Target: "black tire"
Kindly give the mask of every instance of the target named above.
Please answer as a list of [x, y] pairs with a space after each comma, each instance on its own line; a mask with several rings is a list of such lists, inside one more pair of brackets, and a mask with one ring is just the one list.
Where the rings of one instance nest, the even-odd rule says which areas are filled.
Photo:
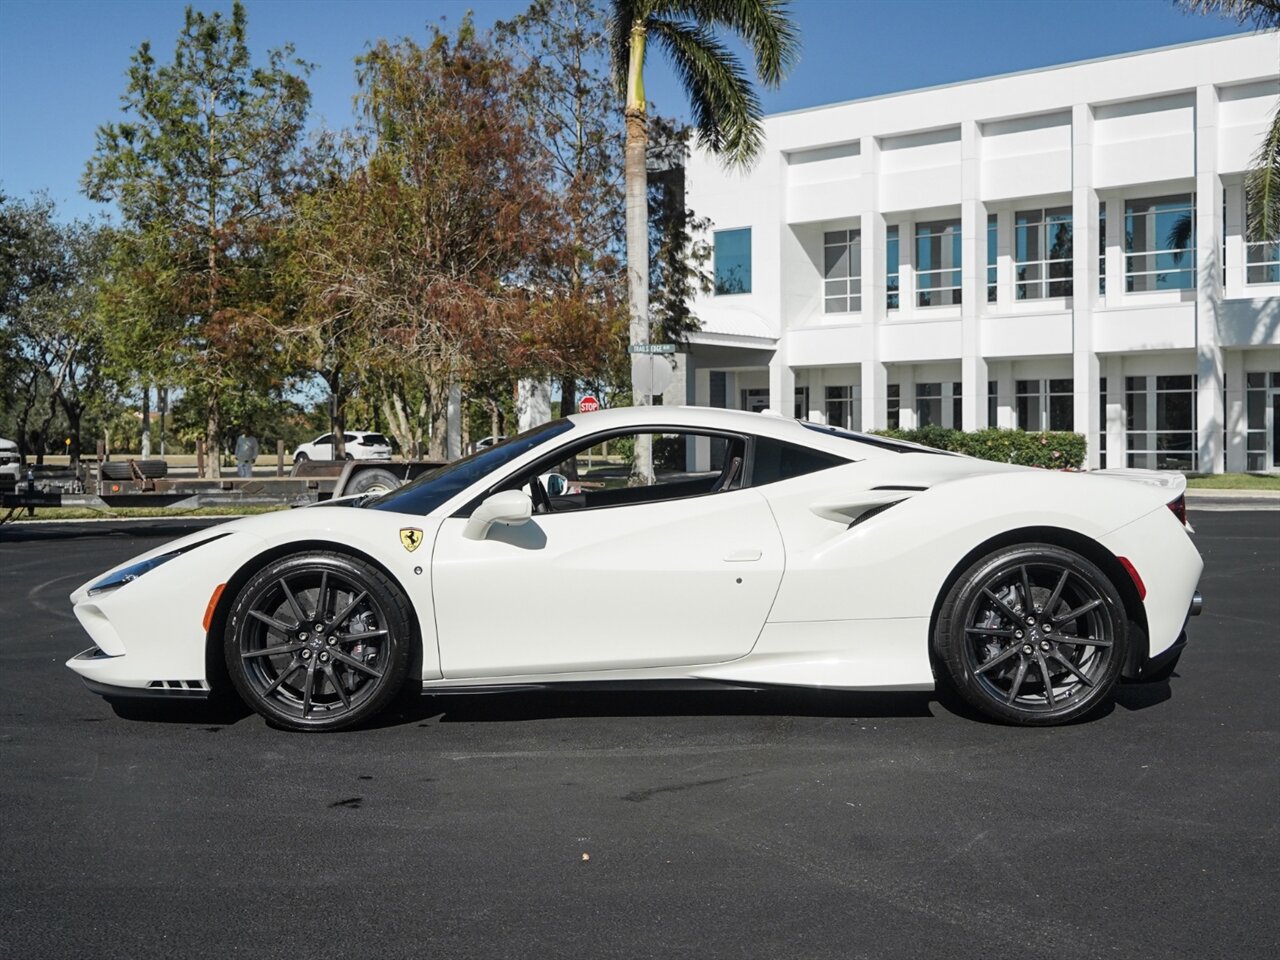
[[1062, 724], [1083, 718], [1109, 703], [1123, 666], [1127, 645], [1127, 620], [1121, 599], [1108, 577], [1094, 563], [1072, 551], [1051, 544], [1033, 543], [999, 549], [968, 567], [948, 593], [939, 613], [934, 642], [946, 678], [964, 701], [984, 715], [1006, 723], [1043, 726]]
[[345, 494], [379, 494], [389, 492], [398, 488], [402, 483], [401, 479], [389, 470], [377, 468], [361, 471], [345, 490]]
[[284, 557], [269, 564], [242, 588], [229, 615], [224, 636], [224, 659], [233, 684], [243, 701], [275, 727], [299, 731], [324, 732], [353, 726], [374, 717], [395, 698], [404, 686], [415, 643], [409, 605], [401, 590], [378, 570], [360, 560], [333, 552], [311, 552]]
[[138, 462], [139, 469], [144, 478], [153, 479], [163, 478], [167, 476], [167, 461], [160, 459], [151, 459]]
[[294, 457], [294, 463], [304, 463], [310, 460], [310, 458], [306, 452], [297, 452]]
[[354, 459], [353, 455], [349, 453], [345, 453], [343, 457], [344, 461], [350, 461]]
[[133, 476], [128, 462], [115, 462], [105, 461], [101, 464], [102, 478], [112, 480], [131, 480]]

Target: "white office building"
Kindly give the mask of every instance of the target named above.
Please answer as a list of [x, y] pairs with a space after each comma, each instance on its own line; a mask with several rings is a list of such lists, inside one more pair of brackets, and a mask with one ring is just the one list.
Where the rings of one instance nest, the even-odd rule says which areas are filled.
[[1280, 33], [1270, 32], [1166, 48], [770, 116], [765, 121], [766, 147], [750, 171], [728, 171], [713, 157], [696, 151], [687, 170], [688, 206], [713, 222], [715, 292], [693, 304], [704, 328], [691, 338], [685, 369], [688, 402], [781, 413], [862, 430], [926, 425], [1073, 430], [1089, 437], [1088, 465], [1168, 468], [1201, 471], [1280, 471], [1280, 243], [1247, 243], [1243, 179], [1280, 99]]

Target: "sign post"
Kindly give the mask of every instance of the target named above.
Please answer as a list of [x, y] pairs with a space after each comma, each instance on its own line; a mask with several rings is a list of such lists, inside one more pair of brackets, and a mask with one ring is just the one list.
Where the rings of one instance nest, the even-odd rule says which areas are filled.
[[640, 393], [650, 396], [662, 393], [673, 378], [672, 365], [663, 358], [676, 353], [676, 344], [662, 344], [644, 343], [630, 345], [633, 385]]

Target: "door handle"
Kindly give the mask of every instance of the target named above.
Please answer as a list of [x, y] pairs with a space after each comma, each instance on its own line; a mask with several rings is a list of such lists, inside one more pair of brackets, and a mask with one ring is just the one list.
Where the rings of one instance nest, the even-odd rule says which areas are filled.
[[724, 562], [744, 562], [757, 561], [762, 557], [762, 552], [758, 549], [742, 549], [733, 552], [724, 557]]

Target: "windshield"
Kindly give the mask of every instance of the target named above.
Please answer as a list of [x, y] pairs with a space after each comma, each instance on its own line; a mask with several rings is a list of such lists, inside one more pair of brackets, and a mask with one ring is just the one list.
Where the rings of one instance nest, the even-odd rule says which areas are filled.
[[483, 448], [468, 456], [422, 475], [409, 484], [362, 504], [366, 508], [416, 515], [426, 515], [477, 481], [550, 439], [572, 429], [572, 423], [566, 419], [559, 419], [538, 426], [498, 444]]

